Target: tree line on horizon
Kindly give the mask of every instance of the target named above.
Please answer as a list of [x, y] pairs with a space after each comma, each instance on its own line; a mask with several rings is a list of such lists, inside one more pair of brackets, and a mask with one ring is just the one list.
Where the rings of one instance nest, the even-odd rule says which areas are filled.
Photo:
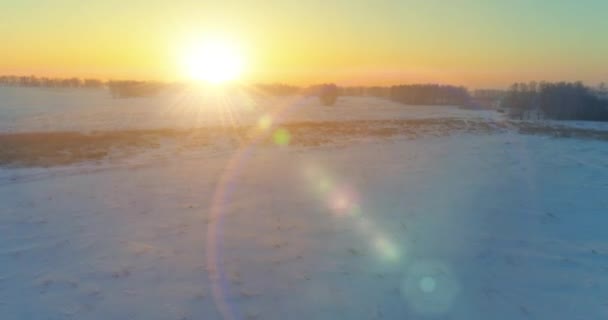
[[525, 119], [526, 112], [535, 111], [540, 112], [543, 118], [562, 120], [608, 121], [608, 91], [603, 83], [596, 88], [587, 87], [581, 82], [542, 82], [538, 83], [533, 81], [528, 83], [514, 83], [506, 92], [501, 106], [508, 110], [510, 115], [515, 118]]
[[[463, 105], [470, 102], [471, 98], [466, 88], [448, 85], [430, 84], [419, 84], [388, 86], [338, 86], [332, 83], [326, 83], [302, 87], [280, 83], [273, 83], [269, 84], [255, 84], [247, 88], [254, 93], [275, 96], [300, 95], [324, 95], [327, 104], [332, 104], [338, 96], [370, 96], [390, 99], [401, 103], [426, 105], [439, 104]], [[0, 76], [0, 85], [9, 86], [30, 87], [67, 88], [108, 88], [113, 97], [132, 97], [152, 95], [167, 87], [175, 87], [176, 83], [166, 83], [150, 81], [118, 80], [105, 81], [97, 79], [63, 78], [38, 77], [33, 76]]]
[[19, 76], [9, 75], [7, 76], [0, 76], [0, 86], [29, 87], [54, 88], [91, 88], [98, 89], [107, 88], [113, 98], [123, 98], [149, 96], [153, 95], [170, 86], [174, 86], [174, 84], [165, 83], [153, 81], [117, 80], [104, 81], [99, 79], [87, 78], [83, 79], [75, 77], [69, 78], [57, 78], [29, 76]]
[[289, 85], [278, 83], [280, 84], [259, 84], [254, 86], [256, 92], [276, 96], [292, 95], [299, 94], [303, 95], [338, 96], [366, 96], [384, 98], [399, 102], [406, 104], [429, 105], [457, 105], [466, 106], [471, 103], [472, 97], [466, 87], [459, 86], [432, 84], [419, 84], [388, 86], [384, 87], [378, 86], [372, 86], [368, 87], [364, 86], [340, 87], [332, 83], [321, 84], [304, 87], [300, 87]]
[[47, 77], [25, 76], [5, 75], [7, 76], [0, 76], [0, 85], [6, 86], [29, 87], [65, 88], [101, 88], [106, 84], [103, 80], [89, 78], [85, 79], [75, 78], [77, 77], [67, 78], [55, 78]]
[[[255, 84], [249, 87], [254, 93], [278, 96], [295, 95], [299, 94], [308, 95], [315, 95], [322, 91], [334, 91], [339, 96], [369, 96], [387, 98], [406, 103], [427, 104], [442, 104], [447, 101], [464, 102], [467, 94], [467, 88], [446, 85], [430, 84], [419, 84], [391, 86], [338, 86], [332, 83], [325, 83], [303, 87], [279, 83], [271, 83], [267, 84]], [[114, 80], [107, 81], [89, 78], [83, 79], [74, 77], [68, 78], [57, 78], [47, 77], [6, 75], [0, 77], [0, 86], [64, 88], [101, 88], [106, 87], [120, 95], [120, 92], [134, 91], [133, 95], [139, 95], [135, 92], [144, 87], [151, 87], [157, 88], [177, 86], [175, 83], [165, 83], [154, 81]], [[158, 90], [142, 90], [141, 95], [148, 95]]]
[[[507, 90], [484, 89], [471, 91], [463, 86], [432, 84], [411, 84], [388, 86], [341, 86], [331, 83], [320, 84], [303, 87], [280, 83], [260, 84], [245, 87], [250, 93], [272, 96], [304, 95], [311, 96], [318, 96], [323, 105], [334, 105], [340, 96], [366, 96], [383, 98], [404, 104], [419, 105], [451, 105], [469, 107], [499, 108], [507, 111], [510, 116], [523, 119], [526, 112], [533, 111], [541, 111], [544, 118], [563, 120], [581, 120], [608, 121], [608, 89], [604, 83], [594, 88], [586, 86], [581, 82], [533, 82], [526, 83], [520, 82], [512, 84]], [[116, 98], [140, 97], [154, 95], [165, 89], [178, 88], [184, 84], [151, 81], [115, 80], [104, 81], [99, 79], [59, 78], [8, 75], [0, 77], [0, 86], [64, 88], [107, 88], [112, 96]]]

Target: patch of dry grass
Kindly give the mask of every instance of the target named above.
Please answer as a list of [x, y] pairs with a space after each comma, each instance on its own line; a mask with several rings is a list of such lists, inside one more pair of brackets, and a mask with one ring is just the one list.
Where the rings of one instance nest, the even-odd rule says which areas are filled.
[[[43, 132], [0, 134], [0, 166], [33, 167], [47, 167], [73, 164], [88, 161], [98, 161], [111, 157], [124, 156], [147, 149], [159, 148], [165, 142], [173, 143], [183, 149], [213, 145], [220, 142], [236, 146], [250, 143], [254, 141], [263, 145], [273, 145], [272, 130], [264, 132], [254, 127], [243, 126], [235, 128], [211, 127], [183, 130], [166, 129], [109, 131], [89, 133], [69, 132]], [[301, 122], [282, 125], [291, 135], [290, 146], [317, 146], [340, 142], [348, 142], [371, 138], [380, 139], [394, 137], [416, 138], [423, 136], [442, 136], [457, 133], [466, 133], [489, 134], [507, 130], [516, 130], [523, 134], [533, 134], [590, 139], [608, 140], [608, 132], [596, 130], [549, 126], [539, 123], [476, 121], [455, 119], [411, 119], [407, 120], [365, 120], [342, 122]]]

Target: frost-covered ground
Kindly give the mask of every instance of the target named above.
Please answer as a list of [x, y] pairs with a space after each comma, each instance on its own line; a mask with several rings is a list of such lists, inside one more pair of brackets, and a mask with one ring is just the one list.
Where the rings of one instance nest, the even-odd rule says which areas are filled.
[[304, 97], [300, 96], [272, 98], [253, 95], [243, 90], [235, 90], [227, 95], [221, 92], [192, 89], [176, 92], [166, 92], [157, 96], [131, 99], [113, 99], [106, 90], [66, 89], [51, 89], [0, 87], [0, 132], [65, 131], [81, 131], [174, 128], [195, 128], [207, 126], [223, 125], [227, 126], [256, 124], [265, 114], [273, 114], [280, 123], [299, 121], [338, 121], [361, 120], [439, 118], [447, 116], [453, 118], [480, 118], [497, 116], [494, 112], [466, 110], [452, 107], [436, 106], [429, 108], [417, 106], [406, 106], [389, 101], [370, 97], [342, 97], [335, 106], [330, 109], [320, 105], [317, 97]]
[[[26, 166], [1, 168], [0, 182], [0, 313], [2, 319], [344, 319], [602, 319], [608, 317], [608, 236], [604, 229], [608, 207], [608, 141], [519, 134], [510, 123], [500, 126], [500, 115], [454, 108], [404, 107], [373, 98], [346, 98], [334, 109], [311, 106], [282, 114], [275, 120], [344, 121], [323, 144], [291, 143], [278, 134], [276, 144], [254, 139], [236, 145], [221, 141], [176, 152], [172, 142], [145, 153], [146, 147], [128, 157], [44, 168]], [[64, 109], [56, 119], [44, 110], [49, 97], [16, 112], [12, 104], [13, 121], [2, 122], [1, 129], [43, 131], [41, 118], [70, 120], [49, 120], [49, 129], [88, 131], [96, 123], [106, 129], [122, 129], [114, 103], [150, 115], [143, 123], [164, 123], [151, 104], [163, 104], [153, 99], [104, 100], [101, 96], [89, 99], [96, 107], [80, 112], [77, 102], [68, 112], [69, 102], [49, 104]], [[358, 119], [424, 119], [397, 125], [413, 127], [386, 134], [385, 122], [372, 122], [383, 130], [368, 137], [343, 129]], [[480, 121], [497, 130], [461, 130], [454, 118], [467, 125]], [[257, 126], [267, 110], [254, 103], [249, 121]], [[298, 142], [298, 131], [292, 131], [291, 142]], [[79, 112], [92, 114], [79, 122]], [[264, 129], [273, 135], [272, 125]], [[433, 122], [427, 119], [453, 119]]]

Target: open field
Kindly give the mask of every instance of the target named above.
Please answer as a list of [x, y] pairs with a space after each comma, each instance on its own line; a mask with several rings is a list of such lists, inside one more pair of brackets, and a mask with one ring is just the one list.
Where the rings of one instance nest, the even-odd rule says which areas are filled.
[[[262, 129], [257, 126], [242, 126], [240, 127], [209, 127], [185, 129], [153, 129], [104, 131], [87, 133], [77, 132], [37, 132], [0, 134], [0, 166], [23, 167], [47, 167], [67, 165], [91, 161], [101, 161], [156, 149], [187, 151], [191, 149], [201, 150], [223, 146], [235, 149], [245, 145], [271, 145], [275, 143], [271, 128]], [[608, 131], [589, 128], [575, 128], [551, 124], [517, 122], [509, 121], [488, 121], [439, 118], [435, 119], [387, 120], [364, 120], [329, 122], [297, 122], [282, 124], [280, 128], [289, 134], [289, 143], [292, 147], [301, 146], [315, 146], [352, 143], [376, 139], [404, 138], [413, 139], [420, 137], [443, 136], [466, 133], [485, 134], [494, 134], [512, 131], [516, 133], [581, 139], [608, 140]]]
[[[282, 112], [279, 105], [258, 105], [237, 124], [214, 122], [169, 127], [157, 109], [136, 108], [145, 100], [107, 100], [134, 106], [132, 126], [122, 125], [120, 108], [101, 105], [85, 110], [33, 115], [34, 105], [12, 113], [13, 120], [0, 135], [0, 314], [7, 319], [386, 319], [601, 319], [608, 316], [608, 238], [604, 229], [608, 207], [608, 131], [595, 124], [541, 123], [506, 121], [491, 112], [442, 107], [401, 106], [373, 98], [344, 98], [336, 108], [322, 108], [309, 99], [301, 103], [310, 107]], [[82, 112], [97, 116], [69, 125]], [[270, 113], [275, 121], [266, 123], [259, 118]]]

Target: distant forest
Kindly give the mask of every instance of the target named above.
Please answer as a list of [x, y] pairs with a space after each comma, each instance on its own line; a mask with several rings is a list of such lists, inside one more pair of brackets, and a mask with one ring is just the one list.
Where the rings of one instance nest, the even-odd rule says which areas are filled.
[[339, 87], [334, 84], [325, 84], [315, 85], [303, 88], [284, 84], [260, 84], [255, 86], [256, 90], [263, 93], [276, 96], [300, 94], [307, 95], [319, 95], [324, 96], [333, 91], [338, 96], [368, 96], [386, 98], [398, 102], [406, 104], [423, 105], [443, 105], [470, 106], [474, 103], [474, 99], [465, 87], [447, 85], [431, 84], [418, 84], [383, 87], [374, 86], [370, 87], [359, 86], [355, 87]]
[[34, 87], [64, 88], [99, 88], [103, 87], [105, 83], [102, 80], [94, 79], [66, 78], [54, 78], [30, 76], [15, 76], [9, 75], [7, 76], [0, 76], [0, 85], [7, 86]]
[[512, 85], [505, 95], [503, 102], [503, 107], [509, 110], [510, 115], [516, 118], [526, 119], [526, 115], [533, 111], [539, 112], [539, 117], [560, 120], [575, 120], [608, 121], [608, 92], [605, 85], [601, 84], [596, 88], [592, 88], [585, 86], [580, 82], [571, 83], [567, 82], [549, 83], [545, 82], [538, 83], [534, 82], [528, 83], [516, 83]]
[[[448, 85], [426, 84], [401, 85], [389, 87], [340, 87], [334, 84], [321, 84], [301, 87], [277, 83], [279, 84], [257, 84], [247, 88], [255, 93], [276, 96], [283, 96], [300, 94], [320, 96], [324, 104], [332, 105], [339, 96], [369, 96], [385, 98], [406, 104], [429, 105], [451, 105], [466, 106], [471, 104], [473, 100], [466, 88]], [[178, 86], [177, 84], [145, 81], [104, 81], [96, 79], [62, 78], [51, 78], [31, 76], [0, 76], [0, 85], [8, 86], [62, 88], [108, 88], [113, 97], [119, 98], [145, 96], [153, 95], [166, 88]]]
[[[323, 105], [331, 106], [342, 96], [368, 96], [382, 98], [405, 104], [418, 105], [450, 105], [473, 108], [484, 108], [497, 109], [516, 119], [534, 120], [539, 119], [575, 120], [608, 121], [608, 89], [603, 83], [593, 88], [584, 85], [580, 82], [559, 82], [555, 83], [545, 82], [532, 82], [528, 83], [515, 83], [506, 90], [485, 89], [472, 91], [462, 86], [431, 84], [413, 84], [390, 86], [359, 86], [341, 87], [334, 84], [321, 84], [304, 87], [278, 83], [272, 84], [256, 84], [244, 88], [254, 94], [273, 96], [303, 95], [318, 96]], [[143, 81], [103, 81], [98, 79], [56, 78], [29, 76], [0, 76], [0, 86], [63, 88], [107, 88], [114, 98], [124, 98], [148, 96], [154, 95], [165, 89], [180, 87], [184, 84]]]

